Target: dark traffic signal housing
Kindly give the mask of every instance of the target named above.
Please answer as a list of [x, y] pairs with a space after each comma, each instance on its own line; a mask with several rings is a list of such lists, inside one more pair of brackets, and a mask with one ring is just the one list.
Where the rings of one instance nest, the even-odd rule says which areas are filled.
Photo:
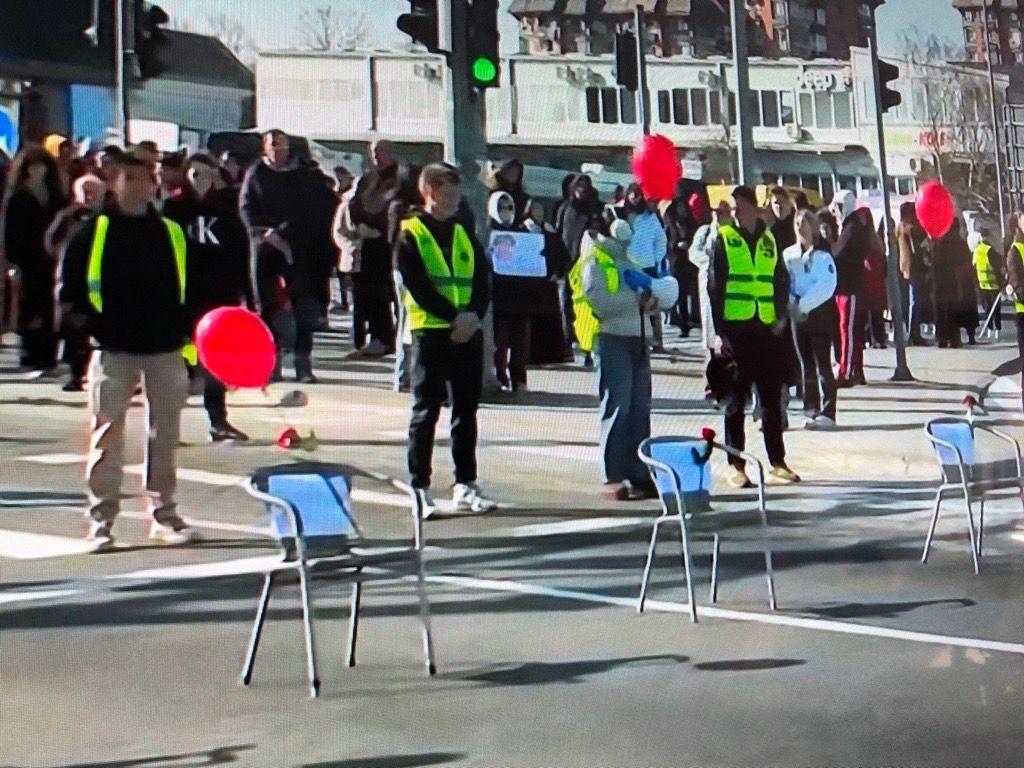
[[638, 91], [639, 86], [637, 37], [632, 31], [616, 33], [615, 40], [615, 76], [618, 85], [632, 92]]
[[422, 45], [431, 53], [439, 53], [439, 21], [437, 0], [410, 0], [410, 12], [399, 15], [397, 22], [398, 29], [412, 38], [413, 42]]
[[899, 92], [889, 87], [889, 84], [900, 78], [900, 70], [898, 66], [879, 59], [878, 66], [880, 97], [883, 113], [887, 112], [891, 109], [900, 105], [902, 101], [902, 97]]
[[470, 0], [467, 15], [467, 61], [469, 81], [472, 86], [478, 89], [494, 88], [500, 85], [501, 66], [499, 53], [500, 39], [498, 24], [498, 0]]

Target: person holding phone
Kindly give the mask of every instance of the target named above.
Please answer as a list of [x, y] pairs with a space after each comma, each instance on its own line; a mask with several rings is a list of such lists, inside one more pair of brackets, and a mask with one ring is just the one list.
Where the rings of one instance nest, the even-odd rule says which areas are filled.
[[490, 301], [489, 268], [482, 244], [456, 219], [462, 197], [460, 174], [452, 165], [434, 162], [423, 169], [418, 186], [425, 202], [423, 211], [411, 214], [401, 222], [397, 250], [397, 264], [404, 290], [404, 301], [412, 337], [412, 377], [413, 407], [409, 430], [408, 463], [419, 514], [425, 519], [437, 512], [430, 493], [435, 428], [443, 404], [451, 394], [451, 438], [455, 477], [453, 500], [457, 512], [480, 513], [493, 510], [497, 504], [481, 495], [476, 483], [477, 414], [483, 383], [483, 338], [481, 325]]

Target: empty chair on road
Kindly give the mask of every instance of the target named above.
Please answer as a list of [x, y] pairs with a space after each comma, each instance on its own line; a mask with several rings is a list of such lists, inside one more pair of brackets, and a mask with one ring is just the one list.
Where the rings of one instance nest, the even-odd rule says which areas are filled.
[[[975, 573], [979, 572], [982, 552], [985, 502], [987, 496], [996, 491], [1011, 489], [1018, 491], [1024, 509], [1024, 478], [1022, 474], [1022, 455], [1019, 443], [1004, 432], [957, 417], [945, 417], [930, 420], [925, 427], [926, 435], [933, 445], [940, 467], [942, 482], [936, 493], [934, 508], [922, 556], [922, 563], [926, 563], [937, 523], [941, 503], [945, 497], [964, 495], [972, 559]], [[998, 457], [991, 461], [981, 461], [976, 439], [977, 432], [988, 433], [1011, 448], [1006, 457]], [[979, 505], [978, 525], [976, 529], [973, 508], [975, 500]]]
[[427, 672], [435, 675], [429, 608], [424, 578], [422, 521], [416, 510], [415, 497], [410, 487], [388, 481], [408, 495], [412, 537], [398, 542], [390, 536], [385, 541], [366, 535], [353, 516], [352, 478], [358, 476], [383, 481], [388, 480], [347, 466], [309, 462], [275, 466], [258, 470], [247, 483], [247, 491], [264, 504], [271, 518], [271, 529], [283, 552], [282, 562], [266, 573], [242, 674], [242, 685], [249, 685], [272, 589], [288, 574], [297, 574], [301, 593], [304, 636], [311, 697], [317, 697], [320, 686], [314, 637], [313, 614], [309, 585], [310, 578], [322, 576], [352, 581], [352, 595], [348, 635], [347, 664], [354, 667], [363, 580], [370, 576], [366, 569], [372, 569], [374, 579], [403, 579], [411, 570], [416, 578]]
[[[764, 539], [764, 553], [770, 609], [776, 610], [772, 557], [769, 540], [769, 527], [765, 499], [764, 468], [760, 461], [751, 455], [720, 444], [711, 439], [687, 437], [661, 437], [646, 439], [639, 447], [640, 458], [648, 468], [657, 489], [663, 513], [654, 521], [637, 609], [643, 612], [661, 524], [672, 522], [679, 526], [690, 616], [693, 622], [697, 622], [697, 611], [691, 571], [692, 556], [690, 548], [692, 519], [709, 510], [711, 479], [710, 459], [714, 450], [720, 450], [732, 456], [751, 462], [757, 469], [758, 508]], [[720, 535], [715, 531], [713, 539], [710, 600], [717, 603], [718, 568], [720, 549]]]

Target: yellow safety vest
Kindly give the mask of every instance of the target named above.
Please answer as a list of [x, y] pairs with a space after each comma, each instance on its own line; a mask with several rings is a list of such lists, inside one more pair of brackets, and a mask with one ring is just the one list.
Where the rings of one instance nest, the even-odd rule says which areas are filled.
[[[1020, 300], [1024, 297], [1017, 295], [1015, 297], [1015, 309], [1018, 314], [1024, 314], [1024, 301]], [[1018, 252], [1024, 261], [1024, 244], [1014, 241], [1013, 246]]]
[[[110, 222], [109, 216], [104, 215], [98, 216], [87, 269], [87, 284], [90, 303], [99, 314], [103, 312], [102, 279], [102, 271], [106, 240]], [[177, 223], [167, 218], [163, 218], [172, 245], [179, 282], [179, 298], [181, 304], [185, 305], [186, 295], [187, 245], [184, 231]], [[182, 348], [182, 356], [192, 365], [196, 365], [198, 361], [197, 350], [191, 342]]]
[[973, 257], [973, 261], [976, 269], [979, 286], [982, 290], [991, 291], [998, 291], [1000, 287], [998, 275], [993, 267], [991, 263], [990, 256], [991, 246], [985, 242], [981, 242], [976, 248]]
[[591, 260], [596, 261], [603, 271], [609, 293], [615, 296], [620, 288], [620, 275], [612, 256], [595, 244], [588, 257], [579, 259], [567, 275], [573, 293], [574, 315], [575, 313], [574, 328], [579, 348], [586, 352], [591, 352], [600, 329], [600, 321], [583, 289], [583, 274]]
[[724, 317], [725, 321], [748, 321], [757, 317], [763, 324], [770, 325], [776, 322], [774, 277], [778, 261], [777, 247], [773, 235], [766, 229], [757, 244], [755, 255], [751, 256], [749, 245], [736, 228], [731, 225], [719, 226], [719, 234], [724, 240], [729, 269], [725, 292]]
[[[464, 311], [471, 301], [475, 266], [474, 249], [468, 234], [460, 224], [455, 224], [452, 242], [452, 268], [448, 266], [441, 248], [427, 227], [419, 217], [411, 217], [401, 222], [401, 231], [410, 233], [416, 242], [427, 273], [439, 294], [448, 299], [457, 311]], [[411, 331], [451, 328], [451, 323], [430, 313], [418, 305], [407, 289], [404, 293], [404, 303], [408, 312]]]

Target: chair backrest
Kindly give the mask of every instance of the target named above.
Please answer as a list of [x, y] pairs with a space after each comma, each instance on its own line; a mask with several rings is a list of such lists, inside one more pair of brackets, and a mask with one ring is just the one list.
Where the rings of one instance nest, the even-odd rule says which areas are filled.
[[[976, 462], [975, 437], [973, 427], [968, 420], [959, 418], [947, 417], [931, 420], [926, 426], [926, 432], [933, 437], [957, 448], [962, 456], [965, 466], [973, 466]], [[939, 462], [945, 469], [958, 467], [959, 460], [955, 451], [949, 447], [933, 441], [933, 445]]]
[[640, 455], [649, 469], [653, 480], [664, 498], [681, 492], [685, 508], [689, 512], [709, 509], [711, 484], [710, 449], [705, 439], [688, 437], [661, 437], [646, 440], [641, 444]]

